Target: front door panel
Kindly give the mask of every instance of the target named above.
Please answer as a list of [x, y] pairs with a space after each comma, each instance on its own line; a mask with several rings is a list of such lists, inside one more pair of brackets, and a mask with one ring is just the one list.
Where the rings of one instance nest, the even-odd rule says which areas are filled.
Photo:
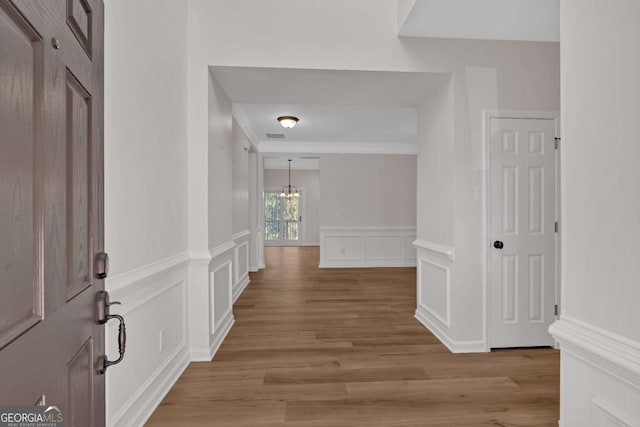
[[97, 357], [104, 353], [104, 328], [96, 322], [96, 293], [104, 288], [103, 280], [96, 279], [94, 273], [94, 254], [103, 251], [102, 160], [103, 5], [101, 0], [0, 0], [0, 150], [0, 196], [4, 202], [0, 205], [0, 293], [0, 374], [3, 379], [0, 389], [1, 404], [32, 405], [37, 403], [62, 407], [67, 426], [104, 426], [104, 376], [97, 373]]

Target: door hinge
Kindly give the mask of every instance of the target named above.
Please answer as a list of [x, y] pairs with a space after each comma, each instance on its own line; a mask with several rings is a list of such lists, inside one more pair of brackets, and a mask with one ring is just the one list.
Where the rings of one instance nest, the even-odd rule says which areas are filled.
[[555, 233], [558, 233], [559, 229], [559, 225], [558, 221], [555, 221], [554, 224], [554, 229]]
[[559, 137], [555, 137], [554, 140], [554, 146], [556, 150], [558, 150], [560, 141], [561, 141], [561, 138]]
[[557, 316], [558, 316], [558, 306], [556, 303], [554, 306], [554, 315]]

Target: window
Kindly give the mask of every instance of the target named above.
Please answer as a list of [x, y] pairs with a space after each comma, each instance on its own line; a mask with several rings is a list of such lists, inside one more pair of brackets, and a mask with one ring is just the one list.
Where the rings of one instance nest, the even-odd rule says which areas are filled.
[[296, 242], [300, 240], [301, 226], [300, 202], [302, 197], [296, 198], [279, 198], [279, 192], [265, 192], [265, 240], [272, 243], [285, 242]]

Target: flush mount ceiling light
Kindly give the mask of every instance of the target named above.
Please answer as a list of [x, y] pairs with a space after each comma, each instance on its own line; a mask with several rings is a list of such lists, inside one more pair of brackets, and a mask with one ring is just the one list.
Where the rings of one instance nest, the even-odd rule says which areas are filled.
[[301, 197], [296, 186], [292, 186], [291, 183], [291, 163], [292, 159], [288, 159], [289, 177], [288, 186], [284, 186], [279, 196], [281, 198], [288, 198], [288, 199]]
[[288, 128], [293, 128], [297, 123], [300, 120], [296, 117], [292, 116], [281, 116], [277, 118], [278, 122], [285, 128], [290, 129]]

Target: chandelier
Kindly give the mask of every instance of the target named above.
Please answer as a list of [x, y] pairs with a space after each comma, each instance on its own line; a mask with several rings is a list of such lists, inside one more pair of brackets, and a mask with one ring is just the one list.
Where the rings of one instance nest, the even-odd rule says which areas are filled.
[[284, 186], [279, 196], [281, 198], [286, 198], [290, 199], [295, 197], [296, 198], [300, 197], [300, 195], [296, 186], [292, 186], [291, 183], [291, 163], [292, 159], [288, 159], [289, 178], [288, 182], [288, 186]]

